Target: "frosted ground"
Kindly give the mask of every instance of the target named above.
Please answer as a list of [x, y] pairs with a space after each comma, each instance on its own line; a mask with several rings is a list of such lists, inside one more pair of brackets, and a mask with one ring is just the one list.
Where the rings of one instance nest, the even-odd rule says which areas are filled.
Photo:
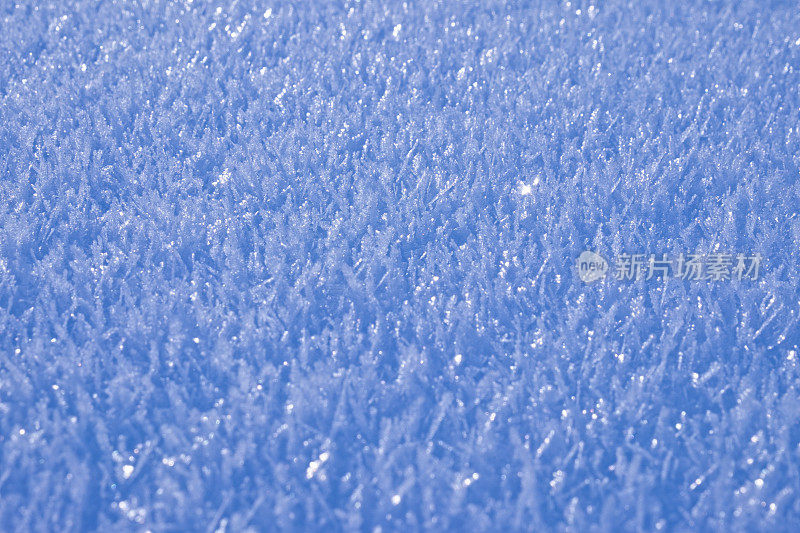
[[[797, 530], [800, 525], [800, 132], [800, 9], [795, 1], [416, 2], [92, 1], [0, 1], [0, 531], [532, 530], [543, 531]], [[574, 259], [587, 248], [603, 254], [736, 251], [766, 258], [760, 280], [580, 281]]]

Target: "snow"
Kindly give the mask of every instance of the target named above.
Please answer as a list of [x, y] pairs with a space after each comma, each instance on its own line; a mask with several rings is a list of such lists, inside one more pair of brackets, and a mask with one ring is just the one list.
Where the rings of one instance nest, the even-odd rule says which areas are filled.
[[[316, 1], [0, 1], [0, 531], [526, 530], [792, 530], [800, 526], [800, 263], [797, 258], [800, 235], [800, 9], [782, 0], [639, 2]], [[764, 257], [759, 280], [580, 280], [575, 261], [586, 249], [608, 259], [621, 254], [686, 254], [729, 251]]]

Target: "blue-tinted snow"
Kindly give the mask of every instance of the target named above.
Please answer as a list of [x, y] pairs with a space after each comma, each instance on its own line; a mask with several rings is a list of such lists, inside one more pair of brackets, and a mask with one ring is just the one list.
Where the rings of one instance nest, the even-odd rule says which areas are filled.
[[[0, 531], [26, 531], [513, 530], [790, 530], [800, 525], [800, 217], [800, 8], [788, 1], [407, 2], [351, 1], [0, 1]], [[605, 253], [702, 253], [716, 249], [764, 255], [767, 263], [760, 281], [580, 282], [573, 261], [585, 248]]]

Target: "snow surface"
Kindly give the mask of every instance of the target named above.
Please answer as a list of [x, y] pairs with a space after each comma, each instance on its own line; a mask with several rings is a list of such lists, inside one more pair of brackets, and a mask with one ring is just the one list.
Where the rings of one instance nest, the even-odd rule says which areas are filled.
[[[800, 106], [800, 9], [796, 1], [394, 1], [0, 0], [0, 531], [537, 530], [796, 530], [800, 525]], [[699, 252], [718, 249], [763, 255], [767, 263], [760, 281], [580, 282], [574, 260], [586, 248], [605, 254]]]

